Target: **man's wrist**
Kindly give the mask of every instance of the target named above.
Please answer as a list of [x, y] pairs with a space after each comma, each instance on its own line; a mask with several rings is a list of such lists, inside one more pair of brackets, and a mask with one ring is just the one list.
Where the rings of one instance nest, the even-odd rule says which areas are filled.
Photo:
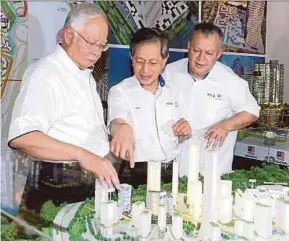
[[75, 158], [78, 162], [83, 156], [85, 153], [84, 154], [84, 149], [81, 148], [77, 146], [76, 147], [74, 152]]
[[234, 121], [229, 119], [226, 120], [225, 121], [224, 119], [223, 124], [226, 130], [231, 131], [235, 130], [234, 129]]
[[133, 130], [131, 126], [127, 123], [120, 123], [118, 130], [122, 129], [126, 129], [127, 130], [133, 134]]

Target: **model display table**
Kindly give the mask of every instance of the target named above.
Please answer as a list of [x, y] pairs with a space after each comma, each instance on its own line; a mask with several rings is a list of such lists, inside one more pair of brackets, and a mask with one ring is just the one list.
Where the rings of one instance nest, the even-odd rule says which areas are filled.
[[[57, 200], [51, 200], [47, 195], [38, 212], [24, 205], [20, 206], [20, 210], [10, 215], [2, 227], [2, 240], [94, 240], [204, 240], [230, 240], [289, 241], [289, 171], [276, 165], [267, 165], [247, 171], [241, 170], [224, 176], [220, 179], [216, 170], [218, 161], [214, 151], [208, 151], [206, 158], [209, 164], [203, 178], [196, 173], [199, 155], [198, 148], [191, 148], [192, 153], [188, 177], [178, 178], [178, 164], [176, 160], [173, 164], [172, 182], [164, 184], [160, 181], [160, 165], [156, 162], [148, 162], [148, 176], [147, 185], [142, 185], [135, 189], [124, 183], [118, 192], [101, 186], [98, 181], [74, 166], [76, 164], [67, 164], [61, 167], [67, 176], [61, 179], [61, 183], [56, 183], [58, 170], [53, 171], [55, 180], [48, 175], [48, 179], [37, 182], [34, 175], [28, 175], [31, 190], [23, 195], [23, 199], [34, 200], [33, 205], [37, 206], [36, 200], [47, 193], [40, 188], [47, 186], [57, 191]], [[67, 197], [75, 197], [83, 187], [87, 188], [87, 196], [83, 196], [82, 201], [73, 201]], [[30, 168], [30, 172], [37, 173], [35, 168]], [[78, 188], [81, 182], [88, 184]], [[19, 168], [22, 160], [18, 164], [17, 172], [19, 175]], [[11, 236], [16, 238], [4, 239]], [[29, 193], [35, 195], [29, 197]]]
[[289, 166], [289, 129], [277, 129], [273, 132], [277, 135], [274, 139], [273, 137], [274, 145], [266, 145], [266, 142], [264, 134], [266, 131], [262, 129], [256, 129], [250, 130], [240, 131], [239, 135], [239, 139], [237, 140], [234, 152], [234, 155], [271, 163], [281, 164], [282, 165]]

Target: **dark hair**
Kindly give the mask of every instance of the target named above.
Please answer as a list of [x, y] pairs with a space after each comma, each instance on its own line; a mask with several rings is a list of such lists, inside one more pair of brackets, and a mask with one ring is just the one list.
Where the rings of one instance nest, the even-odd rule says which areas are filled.
[[222, 39], [223, 35], [222, 30], [217, 26], [212, 23], [206, 22], [202, 22], [198, 24], [197, 24], [194, 29], [195, 32], [198, 32], [196, 31], [203, 33], [205, 35], [210, 35], [215, 33], [219, 35], [220, 39]]
[[155, 28], [141, 28], [136, 31], [133, 35], [130, 44], [130, 53], [132, 57], [135, 54], [136, 48], [139, 45], [144, 43], [155, 42], [160, 42], [161, 46], [161, 54], [162, 58], [164, 58], [168, 57], [169, 51], [169, 41], [167, 37], [159, 30]]

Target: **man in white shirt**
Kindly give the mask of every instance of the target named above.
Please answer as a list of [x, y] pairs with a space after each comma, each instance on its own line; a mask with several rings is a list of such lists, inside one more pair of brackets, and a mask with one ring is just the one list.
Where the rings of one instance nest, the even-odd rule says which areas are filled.
[[103, 110], [99, 96], [96, 91], [96, 84], [93, 78], [91, 68], [107, 48], [108, 25], [104, 13], [93, 3], [84, 3], [75, 6], [68, 15], [64, 25], [62, 43], [56, 47], [54, 52], [30, 66], [26, 71], [23, 78], [20, 92], [15, 102], [9, 132], [8, 143], [10, 147], [18, 149], [38, 159], [55, 161], [68, 160], [77, 160], [83, 168], [95, 174], [104, 185], [119, 187], [119, 180], [116, 171], [109, 160], [103, 157], [109, 153], [108, 137], [103, 117]]
[[[238, 76], [228, 67], [217, 61], [222, 54], [221, 40], [223, 35], [221, 30], [216, 26], [210, 23], [201, 23], [196, 26], [192, 39], [188, 43], [188, 57], [167, 65], [165, 71], [166, 78], [176, 72], [180, 72], [190, 76], [193, 83], [193, 90], [191, 94], [192, 102], [191, 101], [193, 115], [191, 120], [192, 126], [192, 132], [198, 130], [207, 129], [205, 136], [208, 141], [208, 145], [215, 147], [220, 146], [219, 157], [221, 173], [226, 173], [232, 170], [233, 151], [235, 144], [238, 130], [247, 126], [257, 120], [260, 108], [249, 90], [247, 82]], [[203, 172], [204, 166], [203, 160], [200, 164], [200, 171]], [[185, 172], [188, 164], [183, 163], [184, 165], [181, 169]]]
[[170, 161], [176, 157], [178, 150], [178, 137], [190, 135], [191, 130], [189, 122], [185, 120], [183, 108], [184, 103], [174, 85], [174, 79], [176, 80], [182, 76], [186, 78], [184, 74], [180, 74], [171, 80], [169, 85], [162, 77], [161, 73], [167, 61], [169, 52], [169, 42], [157, 29], [143, 28], [135, 32], [131, 40], [130, 49], [134, 76], [126, 79], [111, 88], [108, 100], [109, 111], [108, 112], [111, 134], [113, 138], [111, 142], [111, 151], [118, 157], [125, 159], [135, 159], [136, 162], [155, 161]]

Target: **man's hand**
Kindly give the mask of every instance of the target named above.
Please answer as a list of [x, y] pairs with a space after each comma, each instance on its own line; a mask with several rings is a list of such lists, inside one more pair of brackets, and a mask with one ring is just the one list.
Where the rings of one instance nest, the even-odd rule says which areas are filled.
[[216, 124], [210, 128], [208, 130], [205, 135], [205, 138], [208, 138], [207, 147], [212, 146], [212, 148], [216, 148], [218, 146], [216, 145], [222, 146], [224, 142], [224, 141], [228, 134], [230, 130], [228, 127], [226, 120]]
[[189, 123], [189, 122], [182, 118], [179, 120], [172, 126], [174, 134], [176, 135], [174, 136], [186, 136], [191, 134], [191, 127]]
[[133, 168], [134, 166], [134, 140], [133, 131], [130, 125], [126, 124], [127, 123], [123, 123], [118, 125], [118, 127], [114, 134], [113, 138], [111, 142], [111, 151], [115, 156], [120, 158], [124, 160], [128, 160], [130, 163], [130, 167]]
[[38, 159], [45, 159], [54, 161], [65, 160], [78, 160], [81, 167], [91, 172], [98, 177], [101, 183], [104, 184], [106, 183], [109, 188], [113, 186], [117, 188], [120, 186], [119, 181], [117, 173], [110, 161], [106, 159], [96, 155], [80, 147], [70, 144], [62, 142], [51, 137], [41, 132], [35, 131], [21, 136], [15, 139], [14, 140], [12, 146]]
[[99, 179], [100, 183], [104, 186], [106, 185], [110, 188], [114, 187], [118, 189], [119, 189], [120, 184], [117, 172], [109, 160], [106, 159], [95, 155], [89, 152], [82, 152], [79, 156], [78, 160], [81, 167], [95, 174]]

